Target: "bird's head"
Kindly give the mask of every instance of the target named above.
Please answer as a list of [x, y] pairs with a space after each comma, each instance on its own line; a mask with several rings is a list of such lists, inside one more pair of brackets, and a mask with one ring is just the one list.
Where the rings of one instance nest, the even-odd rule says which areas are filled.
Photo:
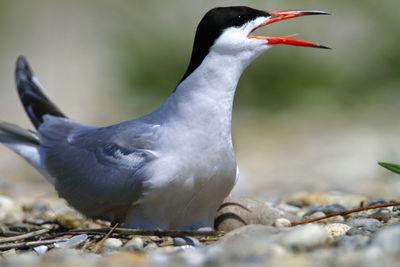
[[221, 54], [231, 55], [238, 58], [242, 57], [246, 59], [250, 62], [256, 57], [273, 46], [280, 44], [309, 47], [324, 48], [328, 47], [315, 43], [294, 39], [290, 36], [282, 37], [272, 37], [256, 36], [252, 34], [255, 30], [275, 22], [292, 18], [309, 15], [324, 15], [330, 13], [319, 11], [306, 10], [298, 11], [287, 11], [267, 12], [243, 6], [236, 6], [232, 7], [219, 7], [208, 11], [202, 19], [197, 28], [190, 65], [185, 75], [182, 80], [184, 79], [201, 64], [204, 58], [211, 52], [215, 52]]

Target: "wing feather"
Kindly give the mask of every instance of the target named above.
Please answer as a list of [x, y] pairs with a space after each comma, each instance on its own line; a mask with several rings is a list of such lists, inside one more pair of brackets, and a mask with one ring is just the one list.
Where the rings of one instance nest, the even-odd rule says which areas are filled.
[[140, 198], [143, 193], [143, 183], [149, 178], [146, 170], [147, 164], [158, 157], [152, 152], [152, 142], [157, 136], [157, 127], [139, 122], [129, 122], [103, 128], [93, 127], [87, 127], [67, 119], [51, 117], [48, 122], [46, 121], [39, 129], [41, 144], [45, 152], [45, 166], [48, 171], [55, 179], [55, 186], [60, 196], [64, 198], [75, 208], [90, 217], [112, 220], [117, 220], [124, 217], [124, 211]]

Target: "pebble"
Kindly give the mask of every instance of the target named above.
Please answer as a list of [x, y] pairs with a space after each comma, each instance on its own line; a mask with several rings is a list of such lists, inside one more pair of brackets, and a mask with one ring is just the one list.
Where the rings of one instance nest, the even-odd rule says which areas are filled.
[[149, 252], [157, 249], [159, 247], [154, 243], [150, 243], [144, 247], [144, 251], [147, 252]]
[[384, 200], [377, 200], [375, 201], [370, 202], [369, 201], [368, 206], [371, 206], [379, 204], [383, 204], [388, 203]]
[[280, 232], [280, 230], [274, 227], [261, 225], [248, 225], [234, 230], [228, 233], [219, 239], [218, 243], [222, 245], [230, 244], [235, 242], [238, 240], [239, 242], [244, 239], [252, 239], [256, 237], [261, 238], [265, 239], [264, 240], [268, 239], [273, 235]]
[[[124, 245], [122, 239], [110, 238], [106, 240], [102, 250], [103, 254], [94, 254], [90, 252], [95, 240], [84, 235], [74, 236], [65, 242], [57, 242], [54, 249], [51, 245], [25, 249], [12, 249], [0, 252], [0, 266], [31, 266], [35, 267], [52, 266], [148, 266], [269, 266], [398, 266], [400, 251], [400, 223], [396, 223], [400, 218], [399, 210], [389, 208], [383, 208], [344, 216], [336, 216], [321, 222], [290, 227], [290, 219], [283, 217], [276, 217], [273, 222], [273, 226], [249, 224], [233, 230], [222, 237], [217, 241], [203, 237], [197, 238], [183, 236], [179, 237], [135, 236]], [[262, 203], [263, 207], [278, 213], [310, 213], [310, 205], [304, 201], [304, 207], [295, 203], [274, 205]], [[329, 213], [329, 209], [336, 206], [337, 202], [320, 204], [310, 216], [317, 217]], [[23, 231], [30, 231], [29, 224], [25, 222], [17, 226]], [[30, 222], [42, 223], [39, 217], [31, 216]], [[3, 224], [4, 231], [16, 231], [7, 224]], [[216, 243], [209, 245], [200, 245], [206, 240]], [[312, 202], [313, 207], [317, 206]]]
[[12, 199], [8, 197], [0, 195], [0, 222], [2, 223], [15, 224], [23, 223], [22, 222], [24, 218], [24, 214], [21, 206], [18, 204]]
[[39, 255], [45, 254], [48, 250], [48, 247], [44, 245], [39, 246], [35, 247], [32, 249]]
[[274, 224], [275, 227], [282, 228], [289, 227], [291, 226], [291, 222], [287, 219], [283, 218], [280, 218], [276, 219], [276, 220]]
[[322, 217], [326, 216], [327, 215], [323, 212], [321, 211], [317, 211], [307, 216], [306, 214], [308, 213], [303, 214], [303, 217], [310, 219]]
[[344, 251], [359, 249], [366, 247], [370, 239], [369, 237], [360, 235], [350, 236], [345, 235], [347, 236], [341, 236], [335, 239], [333, 243], [334, 246], [339, 248]]
[[102, 248], [101, 249], [101, 253], [106, 253], [112, 251], [121, 247], [122, 247], [123, 244], [121, 240], [116, 238], [107, 238], [104, 243]]
[[381, 221], [385, 222], [385, 223], [389, 221], [391, 218], [392, 217], [390, 211], [386, 209], [382, 209], [374, 213], [369, 216], [370, 218], [374, 218]]
[[199, 240], [197, 238], [191, 237], [174, 237], [173, 240], [173, 244], [176, 246], [183, 246], [188, 245], [192, 246], [197, 247], [201, 245]]
[[287, 230], [287, 232], [283, 233], [278, 240], [279, 243], [285, 247], [292, 249], [296, 251], [305, 251], [321, 246], [325, 245], [328, 241], [328, 235], [326, 231], [322, 226], [315, 224], [308, 224], [306, 225], [298, 226], [292, 229]]
[[353, 218], [355, 219], [351, 219], [345, 222], [347, 225], [353, 228], [361, 228], [364, 230], [371, 231], [369, 232], [374, 232], [380, 227], [383, 225], [379, 220], [371, 218]]
[[54, 243], [54, 246], [57, 248], [72, 248], [76, 247], [85, 242], [88, 238], [89, 237], [85, 234], [80, 234], [82, 235], [78, 235], [71, 238], [67, 241], [60, 242]]
[[288, 204], [292, 206], [294, 206], [298, 208], [301, 208], [305, 206], [305, 204], [301, 201], [295, 200], [288, 203]]
[[258, 266], [263, 265], [262, 262], [264, 258], [273, 257], [287, 256], [290, 252], [281, 245], [279, 244], [277, 240], [282, 230], [275, 227], [260, 225], [247, 225], [247, 226], [237, 229], [223, 236], [218, 242], [210, 247], [214, 247], [217, 252], [211, 257], [207, 252], [205, 255], [208, 259], [206, 262], [208, 266]]
[[346, 235], [350, 236], [359, 235], [363, 235], [364, 233], [364, 231], [358, 228], [353, 228], [349, 229], [346, 233]]
[[298, 213], [301, 209], [299, 207], [291, 205], [289, 205], [285, 203], [281, 203], [277, 205], [277, 208], [285, 212], [289, 213], [294, 214]]
[[313, 209], [305, 213], [303, 216], [309, 216], [314, 213], [320, 211], [327, 215], [331, 213], [339, 212], [347, 210], [342, 205], [336, 204], [326, 204], [328, 205], [323, 205]]
[[391, 256], [399, 256], [400, 254], [400, 223], [396, 223], [391, 225], [384, 227], [375, 233], [371, 240], [371, 244], [378, 247], [379, 248], [386, 254], [390, 255]]
[[335, 238], [341, 236], [346, 235], [347, 231], [352, 228], [351, 227], [345, 224], [339, 223], [333, 223], [325, 225], [325, 229], [327, 233], [330, 238]]
[[369, 200], [365, 196], [354, 194], [347, 194], [339, 192], [328, 192], [324, 193], [318, 193], [314, 194], [302, 193], [296, 193], [288, 197], [285, 202], [290, 203], [294, 201], [300, 201], [306, 205], [317, 204], [321, 205], [332, 204], [337, 204], [341, 205], [347, 209], [349, 209], [360, 206], [360, 203], [365, 203]]
[[193, 249], [185, 251], [185, 253], [181, 253], [180, 255], [185, 266], [200, 266], [204, 265], [207, 259], [207, 256], [202, 250], [198, 249]]
[[135, 237], [130, 240], [124, 245], [124, 250], [127, 251], [142, 251], [144, 247], [144, 242], [142, 238], [138, 237]]

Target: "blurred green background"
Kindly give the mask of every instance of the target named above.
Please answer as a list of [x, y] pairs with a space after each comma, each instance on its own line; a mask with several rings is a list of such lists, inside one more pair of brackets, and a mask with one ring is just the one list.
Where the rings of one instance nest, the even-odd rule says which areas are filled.
[[[398, 14], [400, 2], [389, 0], [344, 1], [290, 0], [250, 1], [208, 1], [158, 0], [136, 1], [121, 0], [111, 1], [102, 0], [76, 1], [38, 0], [34, 1], [2, 0], [0, 4], [0, 119], [10, 121], [31, 128], [15, 93], [13, 72], [16, 57], [21, 54], [25, 55], [49, 95], [67, 115], [88, 124], [107, 125], [143, 115], [157, 108], [174, 89], [186, 69], [190, 55], [196, 26], [205, 12], [216, 6], [245, 5], [268, 11], [294, 9], [315, 9], [333, 12], [333, 16], [311, 16], [277, 23], [257, 31], [259, 35], [283, 36], [299, 32], [297, 38], [320, 43], [333, 48], [328, 50], [281, 46], [271, 49], [247, 68], [239, 84], [234, 107], [233, 134], [241, 175], [236, 193], [268, 200], [275, 199], [296, 191], [338, 190], [384, 197], [396, 197], [400, 189], [400, 179], [379, 167], [377, 161], [400, 162], [400, 147], [398, 119], [400, 104], [400, 18]], [[38, 183], [42, 187], [42, 179], [15, 155], [0, 146], [0, 190], [7, 193], [28, 190]], [[17, 189], [12, 186], [18, 181], [29, 186]]]

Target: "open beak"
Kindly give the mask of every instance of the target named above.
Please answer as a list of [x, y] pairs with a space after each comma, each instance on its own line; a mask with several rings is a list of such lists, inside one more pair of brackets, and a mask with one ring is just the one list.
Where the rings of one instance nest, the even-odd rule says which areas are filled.
[[[283, 11], [269, 12], [272, 16], [264, 22], [252, 30], [251, 32], [253, 32], [257, 29], [272, 23], [284, 20], [302, 16], [311, 15], [330, 15], [330, 13], [321, 11], [308, 10], [304, 10], [296, 11]], [[294, 35], [283, 37], [269, 37], [249, 35], [248, 38], [260, 39], [261, 40], [266, 40], [268, 45], [274, 45], [283, 44], [296, 46], [311, 47], [327, 49], [331, 49], [330, 48], [319, 44], [290, 38]]]

